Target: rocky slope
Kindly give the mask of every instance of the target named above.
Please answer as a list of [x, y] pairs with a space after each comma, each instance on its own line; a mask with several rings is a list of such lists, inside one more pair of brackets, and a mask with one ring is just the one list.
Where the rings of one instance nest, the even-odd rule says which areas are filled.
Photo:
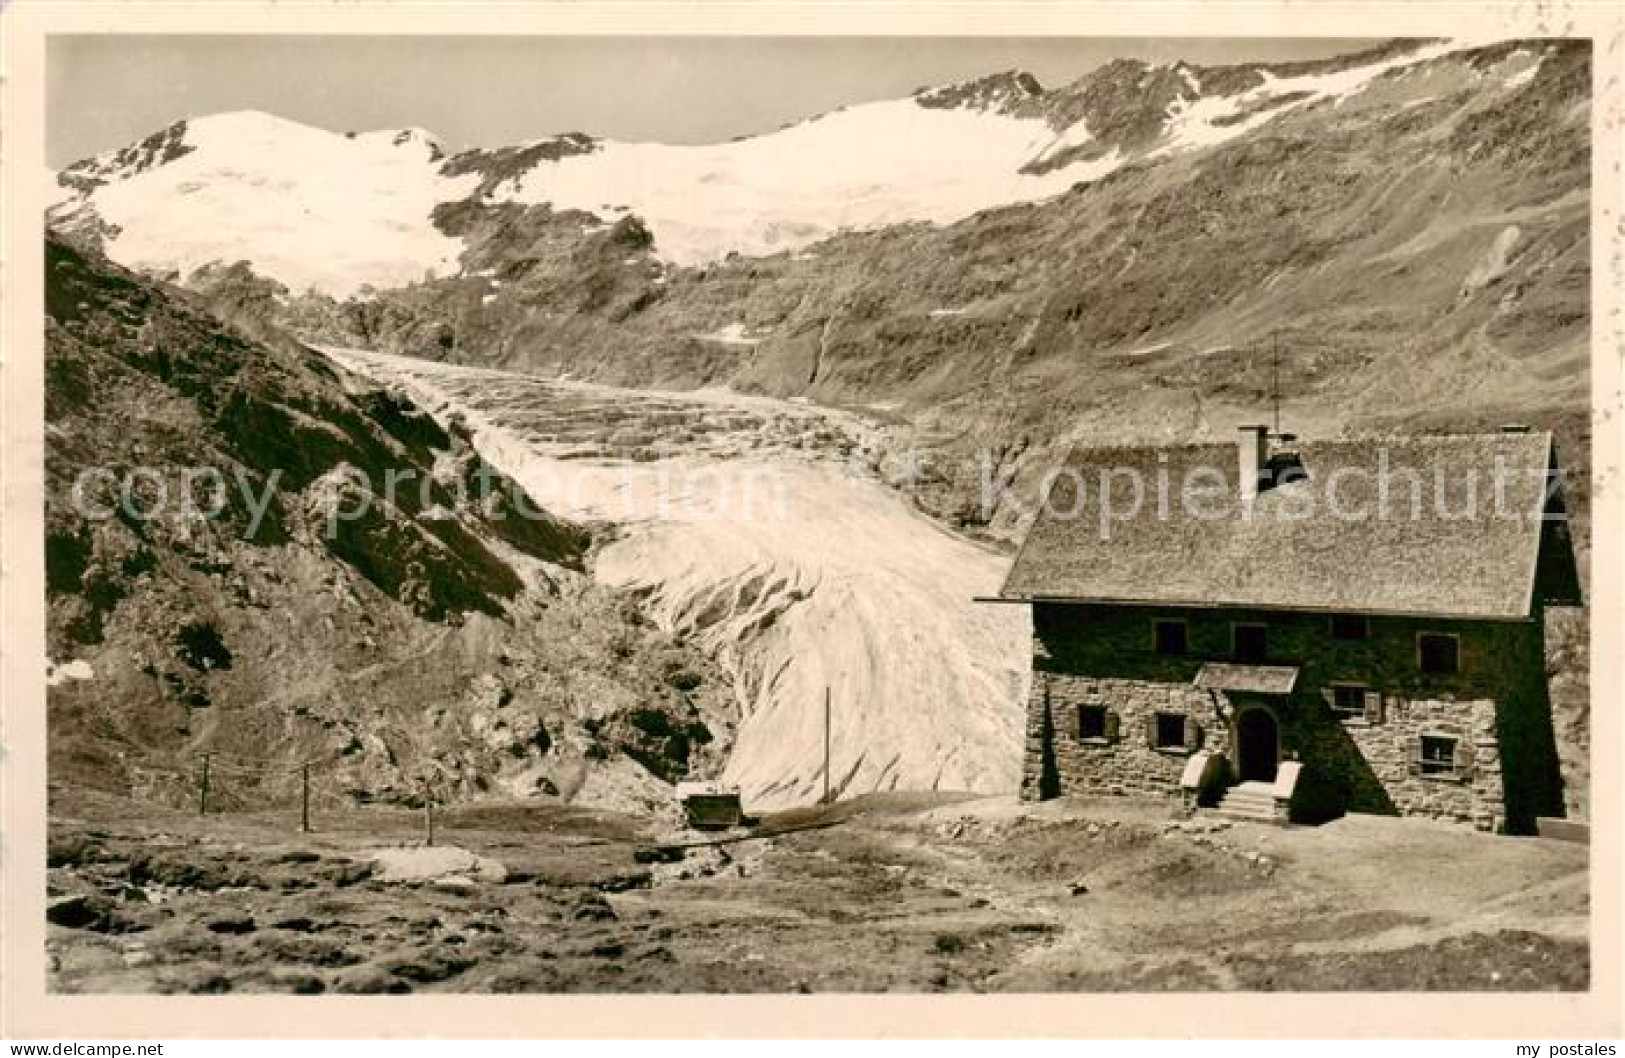
[[[579, 572], [592, 541], [583, 529], [540, 512], [512, 481], [490, 470], [457, 427], [447, 432], [400, 394], [366, 384], [289, 339], [262, 343], [223, 326], [189, 295], [161, 287], [53, 238], [47, 242], [47, 537], [50, 759], [52, 784], [183, 804], [195, 798], [202, 753], [211, 752], [213, 807], [227, 809], [292, 802], [302, 761], [313, 763], [317, 803], [415, 802], [430, 784], [439, 798], [543, 794], [620, 807], [668, 806], [670, 781], [718, 766], [732, 731], [731, 697], [711, 664], [691, 646], [649, 627], [629, 600], [595, 586]], [[361, 512], [364, 481], [374, 498]]]

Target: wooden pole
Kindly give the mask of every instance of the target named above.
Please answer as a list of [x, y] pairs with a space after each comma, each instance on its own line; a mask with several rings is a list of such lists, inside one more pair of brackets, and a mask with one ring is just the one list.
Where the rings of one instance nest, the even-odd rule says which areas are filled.
[[426, 823], [426, 845], [432, 847], [434, 843], [434, 818], [432, 789], [426, 780], [424, 786], [425, 817]]
[[1280, 359], [1278, 343], [1278, 336], [1274, 336], [1272, 354], [1272, 384], [1271, 391], [1273, 415], [1273, 428], [1278, 440], [1281, 429], [1280, 424]]
[[212, 753], [205, 751], [202, 755], [202, 765], [199, 789], [199, 809], [200, 815], [207, 815], [208, 798], [210, 775], [210, 761]]
[[826, 804], [830, 803], [831, 797], [830, 791], [831, 741], [831, 690], [827, 685], [824, 706], [824, 754], [823, 777], [823, 794], [822, 803]]
[[311, 829], [310, 825], [309, 802], [310, 765], [307, 761], [301, 765], [302, 786], [301, 797], [301, 832], [309, 833]]

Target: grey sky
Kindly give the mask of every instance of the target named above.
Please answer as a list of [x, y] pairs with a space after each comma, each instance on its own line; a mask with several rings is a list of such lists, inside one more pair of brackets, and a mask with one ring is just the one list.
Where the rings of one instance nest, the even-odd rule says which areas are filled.
[[942, 84], [1012, 68], [1028, 69], [1048, 87], [1065, 83], [1114, 58], [1131, 57], [1163, 62], [1181, 58], [1203, 64], [1316, 57], [1358, 50], [1372, 41], [1342, 39], [1094, 38], [903, 38], [159, 36], [53, 36], [48, 50], [47, 161], [56, 167], [139, 138], [179, 118], [240, 109], [259, 109], [336, 131], [419, 126], [437, 134], [451, 147], [505, 145], [572, 130], [627, 140], [700, 143], [760, 132], [842, 105], [905, 95], [922, 85]]

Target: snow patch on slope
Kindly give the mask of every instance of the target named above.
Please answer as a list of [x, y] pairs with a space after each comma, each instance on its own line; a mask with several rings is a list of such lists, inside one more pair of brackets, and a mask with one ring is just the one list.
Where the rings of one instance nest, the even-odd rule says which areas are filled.
[[1490, 246], [1464, 279], [1458, 295], [1464, 299], [1471, 296], [1500, 278], [1506, 272], [1512, 253], [1521, 236], [1521, 231], [1517, 225], [1509, 225], [1498, 233]]
[[1417, 65], [1472, 45], [1464, 40], [1433, 43], [1402, 55], [1333, 72], [1280, 77], [1267, 70], [1259, 70], [1263, 83], [1238, 95], [1202, 97], [1192, 100], [1179, 99], [1170, 105], [1165, 144], [1151, 153], [1151, 157], [1210, 147], [1234, 139], [1288, 111], [1328, 100], [1338, 107], [1387, 73]]
[[[1538, 74], [1545, 61], [1545, 55], [1534, 56], [1529, 64], [1506, 79], [1503, 88], [1508, 91], [1516, 90], [1531, 82]], [[1520, 57], [1526, 57], [1529, 53], [1520, 51], [1514, 55]]]
[[763, 336], [749, 334], [745, 324], [735, 321], [713, 332], [692, 335], [696, 339], [730, 345], [753, 346], [758, 344], [763, 340]]
[[[1086, 119], [1080, 119], [1060, 132], [1034, 156], [1028, 164], [1034, 166], [1039, 166], [1069, 150], [1086, 146], [1095, 139]], [[1111, 155], [1114, 168], [1118, 160], [1115, 148]]]
[[59, 665], [48, 660], [46, 667], [47, 671], [46, 682], [49, 687], [59, 686], [71, 680], [76, 681], [93, 679], [95, 675], [93, 667], [87, 662], [81, 659], [75, 659]]

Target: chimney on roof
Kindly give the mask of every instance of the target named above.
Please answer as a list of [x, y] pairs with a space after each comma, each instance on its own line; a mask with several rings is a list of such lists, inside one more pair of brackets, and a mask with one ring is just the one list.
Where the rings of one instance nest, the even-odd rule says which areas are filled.
[[1520, 423], [1507, 423], [1501, 425], [1500, 430], [1503, 434], [1526, 434], [1530, 432], [1530, 428], [1528, 424]]
[[1258, 495], [1261, 480], [1268, 464], [1269, 450], [1268, 440], [1270, 429], [1267, 425], [1240, 426], [1239, 457], [1239, 496], [1243, 505], [1249, 505]]

